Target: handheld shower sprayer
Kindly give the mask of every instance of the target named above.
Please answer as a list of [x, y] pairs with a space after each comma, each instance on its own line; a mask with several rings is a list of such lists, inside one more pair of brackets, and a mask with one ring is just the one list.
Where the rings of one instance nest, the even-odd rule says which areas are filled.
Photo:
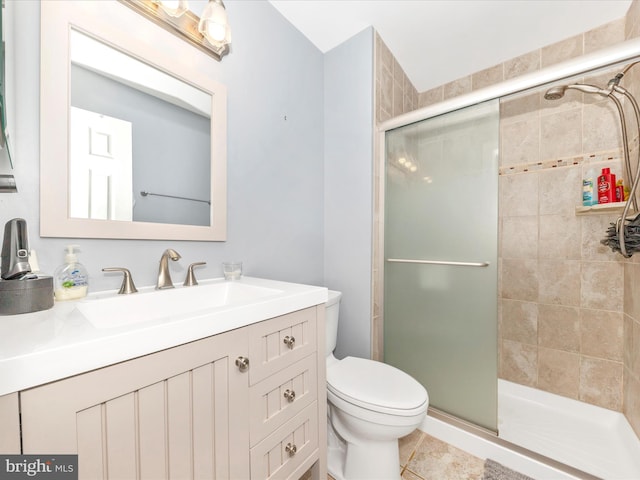
[[610, 96], [610, 90], [602, 89], [596, 86], [587, 84], [570, 84], [568, 85], [560, 85], [552, 87], [545, 92], [544, 98], [548, 100], [557, 100], [561, 98], [565, 95], [566, 91], [570, 89], [574, 89], [580, 91], [584, 93], [597, 94], [603, 96]]

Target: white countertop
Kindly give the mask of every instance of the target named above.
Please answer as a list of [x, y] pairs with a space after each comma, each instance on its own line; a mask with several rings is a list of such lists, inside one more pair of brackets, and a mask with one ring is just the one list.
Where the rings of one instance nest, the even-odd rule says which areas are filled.
[[[27, 314], [0, 316], [0, 395], [11, 393], [203, 338], [291, 312], [327, 302], [327, 288], [247, 277], [243, 277], [238, 283], [272, 289], [274, 293], [250, 300], [234, 301], [228, 304], [199, 309], [187, 314], [173, 314], [169, 317], [128, 325], [118, 325], [118, 319], [114, 319], [115, 327], [97, 328], [81, 312], [84, 305], [107, 298], [118, 298], [116, 291], [98, 292], [81, 300], [58, 302], [49, 310]], [[224, 284], [224, 279], [202, 280], [199, 286], [189, 287], [176, 286], [176, 290], [155, 291], [149, 286], [136, 294], [138, 303], [148, 303], [150, 312], [157, 295], [170, 295], [178, 289], [191, 289]]]

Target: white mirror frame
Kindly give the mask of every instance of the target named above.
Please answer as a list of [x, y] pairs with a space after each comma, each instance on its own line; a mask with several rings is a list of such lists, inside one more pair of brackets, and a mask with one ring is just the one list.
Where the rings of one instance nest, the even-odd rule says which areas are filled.
[[[218, 241], [226, 241], [226, 166], [227, 112], [226, 87], [214, 81], [194, 67], [194, 58], [202, 62], [211, 62], [210, 58], [142, 17], [132, 10], [114, 0], [97, 2], [72, 0], [68, 1], [41, 2], [41, 77], [40, 100], [40, 236], [45, 237]], [[70, 31], [72, 27], [98, 39], [130, 55], [210, 94], [212, 98], [211, 135], [211, 191], [210, 226], [200, 226], [70, 218], [68, 201], [69, 183], [68, 179], [70, 82]]]

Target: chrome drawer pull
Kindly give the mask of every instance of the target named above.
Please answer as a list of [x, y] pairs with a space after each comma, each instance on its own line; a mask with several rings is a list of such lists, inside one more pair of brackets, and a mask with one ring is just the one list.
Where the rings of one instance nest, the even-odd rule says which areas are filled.
[[295, 345], [295, 338], [292, 336], [285, 336], [283, 340], [283, 343], [289, 347], [289, 349], [293, 349]]
[[288, 402], [293, 402], [295, 399], [295, 395], [296, 397], [295, 391], [288, 389], [286, 389], [284, 393], [284, 398], [288, 400]]
[[287, 452], [290, 456], [294, 456], [296, 453], [297, 452], [297, 448], [295, 444], [289, 443], [285, 446], [285, 452]]
[[235, 361], [235, 365], [238, 367], [241, 372], [245, 372], [249, 367], [249, 359], [245, 357], [241, 356], [239, 356]]

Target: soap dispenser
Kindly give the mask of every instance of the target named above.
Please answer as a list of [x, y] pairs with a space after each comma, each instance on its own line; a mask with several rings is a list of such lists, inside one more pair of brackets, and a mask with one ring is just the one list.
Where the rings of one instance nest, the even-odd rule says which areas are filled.
[[54, 274], [54, 296], [57, 301], [78, 299], [87, 296], [89, 278], [86, 268], [77, 261], [77, 256], [73, 250], [79, 247], [76, 245], [68, 245], [65, 257], [65, 263], [59, 267]]

